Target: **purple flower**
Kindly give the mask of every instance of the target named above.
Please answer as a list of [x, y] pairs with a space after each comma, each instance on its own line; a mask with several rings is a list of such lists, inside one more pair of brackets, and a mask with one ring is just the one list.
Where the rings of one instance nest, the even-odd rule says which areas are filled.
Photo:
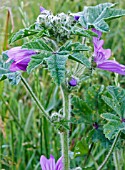
[[44, 7], [40, 6], [40, 11], [41, 13], [46, 9]]
[[117, 61], [113, 60], [107, 60], [110, 58], [111, 54], [111, 50], [109, 49], [103, 49], [104, 40], [100, 40], [102, 33], [99, 31], [93, 28], [92, 31], [96, 33], [99, 36], [97, 37], [93, 37], [94, 51], [94, 61], [97, 65], [97, 68], [99, 68], [103, 70], [107, 70], [108, 71], [117, 73], [123, 75], [125, 75], [125, 66], [121, 64], [120, 65]]
[[63, 167], [63, 157], [60, 157], [57, 162], [58, 163], [55, 163], [55, 159], [52, 154], [51, 156], [50, 154], [50, 159], [48, 159], [44, 156], [42, 155], [40, 159], [40, 163], [42, 170], [64, 170]]
[[67, 83], [71, 86], [76, 86], [77, 84], [77, 80], [74, 78], [73, 78]]
[[19, 70], [26, 71], [27, 66], [28, 66], [29, 61], [30, 63], [31, 56], [35, 55], [36, 53], [36, 52], [32, 50], [22, 49], [20, 48], [22, 47], [15, 47], [7, 51], [7, 54], [9, 58], [6, 62], [8, 62], [12, 60], [13, 61], [10, 67], [10, 71], [14, 72]]

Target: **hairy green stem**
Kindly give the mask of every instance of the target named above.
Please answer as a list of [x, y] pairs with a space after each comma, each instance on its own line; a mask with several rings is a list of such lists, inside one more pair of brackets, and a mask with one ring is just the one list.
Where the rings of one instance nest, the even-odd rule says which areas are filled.
[[63, 162], [64, 166], [64, 170], [69, 170], [70, 165], [68, 164], [70, 164], [69, 159], [69, 138], [68, 140], [69, 136], [69, 132], [66, 130], [60, 134], [61, 138], [62, 148]]
[[52, 124], [53, 124], [50, 117], [47, 112], [46, 112], [44, 108], [41, 104], [40, 102], [34, 93], [29, 85], [23, 77], [21, 77], [21, 79], [25, 87], [28, 91], [34, 100], [34, 102], [37, 104], [38, 108], [43, 112], [41, 112], [43, 117], [44, 115], [48, 121]]
[[114, 140], [113, 144], [112, 144], [111, 148], [108, 153], [102, 164], [101, 164], [97, 170], [101, 170], [106, 164], [109, 159], [109, 158], [111, 155], [117, 142], [121, 131], [119, 131], [115, 139]]
[[68, 94], [68, 92], [64, 89], [61, 87], [61, 91], [63, 99], [63, 116], [67, 122], [68, 128], [69, 129], [63, 129], [63, 132], [60, 133], [62, 146], [62, 154], [64, 158], [63, 162], [64, 164], [64, 170], [69, 170], [70, 166], [69, 153], [69, 133], [70, 123], [68, 122], [70, 119], [71, 106], [70, 99], [70, 94]]

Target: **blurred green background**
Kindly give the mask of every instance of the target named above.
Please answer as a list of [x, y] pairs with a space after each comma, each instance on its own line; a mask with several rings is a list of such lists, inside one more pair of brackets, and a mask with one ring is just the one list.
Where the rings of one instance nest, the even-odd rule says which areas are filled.
[[[23, 170], [40, 169], [39, 162], [40, 155], [43, 154], [49, 157], [50, 153], [54, 155], [56, 159], [60, 157], [60, 146], [59, 142], [60, 140], [58, 135], [54, 128], [51, 128], [47, 121], [39, 115], [39, 111], [33, 102], [30, 96], [20, 82], [19, 86], [12, 86], [6, 81], [4, 82], [0, 82], [0, 150], [0, 169], [11, 170], [9, 169], [15, 170], [16, 169]], [[10, 46], [8, 43], [8, 39], [12, 33], [33, 23], [36, 19], [39, 14], [39, 7], [42, 6], [56, 14], [60, 12], [77, 12], [83, 10], [84, 6], [95, 5], [106, 2], [119, 2], [118, 7], [125, 9], [125, 0], [111, 0], [86, 0], [31, 0], [27, 1], [13, 0], [0, 0], [0, 52], [8, 49], [13, 46], [22, 45], [22, 43], [28, 39], [21, 40]], [[23, 73], [25, 77], [31, 86], [45, 108], [51, 112], [54, 107], [56, 111], [60, 108], [61, 102], [57, 88], [51, 81], [50, 76], [48, 75], [46, 70], [40, 71], [36, 70], [31, 76], [27, 75], [27, 73]], [[113, 55], [120, 63], [125, 64], [125, 17], [117, 19], [110, 24], [110, 32], [104, 36], [105, 40], [105, 48], [111, 48]], [[102, 71], [101, 75], [105, 85], [115, 84], [113, 79], [111, 80], [112, 73], [105, 73]], [[77, 139], [81, 138], [83, 126], [79, 125], [74, 131], [73, 136], [71, 136], [71, 139], [75, 138]], [[98, 84], [103, 81], [95, 76], [92, 83]], [[120, 77], [119, 81], [124, 88], [125, 79]], [[100, 161], [101, 163], [105, 156], [101, 154]], [[88, 83], [84, 83], [83, 87], [88, 87]], [[72, 161], [72, 166], [76, 166], [75, 162]], [[73, 150], [74, 144], [69, 147]], [[80, 93], [84, 90], [82, 90], [78, 93]], [[91, 83], [89, 81], [89, 86]]]

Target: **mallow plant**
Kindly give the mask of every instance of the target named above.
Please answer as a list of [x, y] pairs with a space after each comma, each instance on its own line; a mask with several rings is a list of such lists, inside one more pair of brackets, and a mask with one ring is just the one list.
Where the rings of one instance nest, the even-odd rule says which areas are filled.
[[[81, 87], [82, 82], [86, 80], [86, 77], [91, 78], [94, 72], [103, 70], [119, 74], [121, 77], [125, 75], [125, 65], [121, 64], [113, 58], [111, 49], [105, 49], [104, 44], [103, 35], [110, 31], [109, 24], [111, 20], [125, 16], [125, 10], [119, 9], [116, 8], [116, 4], [110, 3], [105, 3], [95, 6], [84, 7], [84, 10], [77, 13], [61, 13], [54, 15], [50, 10], [40, 7], [40, 13], [35, 22], [27, 28], [22, 29], [15, 33], [11, 36], [9, 42], [11, 45], [18, 40], [30, 36], [30, 40], [20, 46], [15, 47], [3, 52], [0, 64], [0, 81], [8, 79], [11, 84], [16, 85], [21, 81], [29, 93], [40, 110], [43, 117], [45, 117], [50, 124], [50, 126], [54, 126], [57, 131], [60, 135], [61, 149], [60, 157], [56, 163], [54, 156], [50, 155], [50, 158], [46, 158], [46, 155], [41, 155], [40, 162], [42, 170], [68, 170], [72, 168], [77, 169], [84, 169], [86, 166], [86, 162], [91, 152], [93, 145], [88, 146], [88, 157], [83, 156], [84, 162], [83, 164], [79, 163], [78, 167], [71, 167], [70, 165], [71, 153], [69, 147], [69, 141], [71, 129], [71, 125], [80, 121], [75, 120], [74, 113], [84, 117], [84, 112], [80, 110], [88, 109], [87, 119], [89, 122], [93, 122], [93, 130], [90, 131], [88, 138], [94, 143], [101, 138], [109, 143], [108, 152], [103, 161], [100, 165], [96, 165], [97, 170], [101, 170], [106, 165], [119, 139], [124, 132], [125, 128], [125, 106], [124, 102], [125, 98], [125, 91], [120, 87], [116, 86], [108, 86], [106, 92], [102, 95], [100, 100], [107, 105], [102, 113], [100, 113], [98, 122], [93, 117], [93, 110], [89, 104], [93, 104], [90, 102], [87, 106], [87, 99], [92, 97], [90, 96], [85, 95], [85, 100], [81, 99], [77, 96], [77, 92]], [[58, 113], [49, 114], [36, 96], [28, 83], [23, 77], [23, 72], [27, 72], [27, 74], [33, 74], [31, 73], [37, 69], [47, 69], [49, 74], [51, 75], [51, 80], [58, 88], [61, 95], [62, 102], [62, 106], [58, 112]], [[82, 151], [79, 150], [79, 146], [84, 145], [86, 150], [86, 144], [80, 145], [78, 143], [77, 150], [74, 155], [79, 155], [82, 152], [84, 152], [84, 146]], [[104, 92], [104, 87], [96, 89], [100, 95]], [[110, 112], [105, 109], [108, 107]]]

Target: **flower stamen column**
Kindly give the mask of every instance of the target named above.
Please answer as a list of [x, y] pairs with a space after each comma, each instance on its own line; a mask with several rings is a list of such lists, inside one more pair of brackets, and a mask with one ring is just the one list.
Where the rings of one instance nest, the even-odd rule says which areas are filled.
[[63, 130], [60, 134], [61, 137], [62, 151], [63, 158], [64, 170], [68, 170], [70, 169], [69, 166], [70, 168], [69, 152], [69, 133], [70, 123], [68, 121], [70, 120], [71, 104], [70, 99], [70, 95], [65, 87], [63, 85], [63, 89], [61, 86], [61, 91], [63, 99], [63, 116], [65, 120], [67, 123], [68, 127], [63, 129]]

